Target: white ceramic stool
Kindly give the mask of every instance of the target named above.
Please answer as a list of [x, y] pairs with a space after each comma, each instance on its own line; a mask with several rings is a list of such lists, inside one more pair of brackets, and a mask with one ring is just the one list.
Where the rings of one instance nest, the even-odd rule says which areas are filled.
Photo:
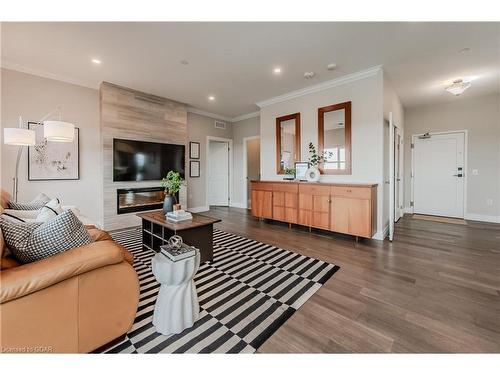
[[200, 260], [200, 253], [197, 249], [195, 256], [174, 262], [169, 259], [160, 253], [156, 254], [152, 260], [152, 271], [158, 281], [161, 285], [156, 302], [154, 311], [153, 324], [158, 332], [165, 335], [180, 333], [185, 329], [192, 327], [199, 315], [199, 305], [198, 298], [193, 278], [199, 268]]

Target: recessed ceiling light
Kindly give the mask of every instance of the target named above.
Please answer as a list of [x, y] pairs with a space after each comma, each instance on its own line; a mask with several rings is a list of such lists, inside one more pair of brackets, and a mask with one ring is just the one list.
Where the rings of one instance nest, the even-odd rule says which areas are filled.
[[444, 89], [448, 92], [456, 96], [460, 95], [467, 89], [471, 86], [471, 82], [465, 81], [461, 79], [456, 79], [458, 80], [454, 80], [452, 84]]
[[100, 60], [96, 58], [92, 58], [91, 60], [93, 64], [99, 65], [101, 64], [101, 60]]
[[215, 101], [215, 97], [211, 95], [212, 96], [208, 96], [208, 100], [211, 101]]
[[276, 74], [280, 74], [282, 71], [280, 67], [277, 67], [273, 69], [273, 73]]
[[470, 51], [471, 49], [470, 47], [466, 47], [464, 48], [459, 50], [458, 52], [461, 53], [466, 53]]
[[182, 60], [179, 62], [183, 65], [187, 65], [190, 63], [186, 60]]
[[337, 68], [337, 65], [335, 63], [331, 63], [327, 65], [327, 70], [333, 70]]

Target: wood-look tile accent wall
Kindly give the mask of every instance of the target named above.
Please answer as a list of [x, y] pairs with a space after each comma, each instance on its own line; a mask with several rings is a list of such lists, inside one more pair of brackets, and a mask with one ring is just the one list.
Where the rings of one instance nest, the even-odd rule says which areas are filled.
[[102, 142], [103, 188], [103, 225], [106, 230], [122, 228], [140, 224], [140, 220], [133, 214], [116, 215], [116, 189], [123, 188], [145, 187], [158, 186], [160, 181], [130, 182], [113, 182], [113, 138], [116, 138], [187, 145], [187, 112], [186, 105], [161, 97], [118, 86], [104, 81], [100, 87], [100, 118]]

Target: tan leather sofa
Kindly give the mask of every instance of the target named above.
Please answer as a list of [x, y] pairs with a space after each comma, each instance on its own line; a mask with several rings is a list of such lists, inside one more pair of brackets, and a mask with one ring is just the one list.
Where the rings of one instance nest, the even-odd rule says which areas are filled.
[[137, 308], [139, 296], [139, 284], [137, 275], [132, 266], [133, 256], [121, 246], [112, 240], [108, 233], [95, 229], [88, 229], [95, 242], [85, 246], [79, 247], [37, 262], [21, 265], [6, 254], [3, 236], [0, 231], [1, 268], [0, 273], [0, 351], [4, 353], [25, 352], [87, 353], [101, 347], [126, 333], [132, 326]]

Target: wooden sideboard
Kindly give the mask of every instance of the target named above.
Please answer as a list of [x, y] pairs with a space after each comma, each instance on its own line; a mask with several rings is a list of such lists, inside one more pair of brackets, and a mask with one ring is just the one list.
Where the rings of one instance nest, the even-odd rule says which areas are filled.
[[377, 184], [347, 184], [313, 183], [291, 181], [251, 181], [251, 211], [253, 216], [260, 218], [266, 218], [284, 222], [343, 233], [361, 237], [371, 238], [376, 233], [377, 203]]

